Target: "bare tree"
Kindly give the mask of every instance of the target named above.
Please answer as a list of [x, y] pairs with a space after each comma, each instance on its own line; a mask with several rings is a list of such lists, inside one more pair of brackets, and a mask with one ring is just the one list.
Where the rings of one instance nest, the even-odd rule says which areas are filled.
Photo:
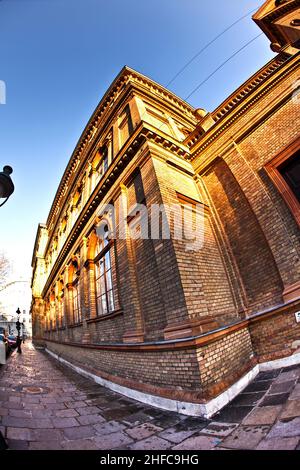
[[10, 263], [9, 261], [3, 252], [0, 252], [0, 290], [5, 283], [8, 277], [10, 270]]

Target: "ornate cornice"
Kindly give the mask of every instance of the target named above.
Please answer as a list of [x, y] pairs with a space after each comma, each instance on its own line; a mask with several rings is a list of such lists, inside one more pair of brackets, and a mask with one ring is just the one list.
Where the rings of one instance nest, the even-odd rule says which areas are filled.
[[[281, 18], [287, 15], [300, 6], [300, 0], [292, 0], [282, 4], [276, 7], [274, 2], [269, 2], [269, 5], [264, 5], [253, 15], [253, 19], [256, 23], [269, 38], [272, 42], [276, 41], [280, 38], [279, 42], [282, 46], [285, 42], [285, 39], [280, 30], [280, 28], [276, 27], [275, 22]], [[268, 10], [269, 7], [272, 8]]]
[[124, 96], [126, 90], [130, 87], [137, 90], [142, 89], [153, 97], [163, 99], [166, 104], [175, 108], [191, 121], [195, 123], [194, 108], [186, 102], [162, 86], [152, 80], [128, 67], [124, 67], [109, 88], [95, 110], [80, 137], [71, 157], [60, 183], [47, 219], [47, 227], [51, 226], [53, 220], [58, 214], [62, 197], [65, 197], [70, 188], [70, 184], [72, 181], [72, 177], [82, 165], [79, 164], [84, 162], [96, 138], [105, 126], [108, 120]]
[[[255, 75], [241, 88], [245, 91], [242, 94], [239, 88], [236, 98], [236, 103], [231, 97], [226, 101], [227, 105], [222, 104], [223, 114], [221, 117], [219, 107], [214, 114], [218, 113], [219, 118], [214, 126], [206, 133], [198, 136], [194, 134], [194, 138], [188, 143], [192, 153], [191, 160], [193, 160], [221, 135], [227, 129], [233, 124], [257, 102], [273, 89], [276, 84], [280, 82], [289, 74], [298, 67], [300, 53], [296, 56], [287, 58], [272, 70], [266, 70], [262, 73], [263, 68], [259, 73], [260, 79], [257, 78], [257, 85], [250, 87], [247, 83], [251, 81], [255, 82]], [[280, 71], [280, 75], [275, 75]], [[283, 67], [287, 67], [285, 71]], [[275, 59], [280, 59], [280, 56]]]

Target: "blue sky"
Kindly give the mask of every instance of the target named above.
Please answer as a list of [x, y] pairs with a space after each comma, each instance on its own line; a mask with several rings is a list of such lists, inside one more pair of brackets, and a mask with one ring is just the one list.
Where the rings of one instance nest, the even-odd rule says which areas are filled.
[[[164, 85], [210, 40], [237, 19], [262, 4], [260, 0], [211, 0], [207, 2], [195, 0], [9, 0], [0, 0], [0, 80], [5, 81], [7, 91], [6, 104], [0, 106], [0, 165], [9, 164], [14, 168], [13, 177], [16, 189], [10, 201], [0, 209], [0, 250], [5, 250], [15, 261], [16, 270], [30, 274], [30, 262], [37, 224], [45, 221], [62, 174], [79, 137], [95, 107], [118, 72], [126, 64]], [[254, 72], [273, 57], [267, 38], [263, 35], [238, 55], [188, 99], [194, 107], [203, 107], [211, 111]], [[248, 16], [216, 42], [189, 66], [168, 88], [184, 99], [204, 79], [235, 51], [261, 31]]]

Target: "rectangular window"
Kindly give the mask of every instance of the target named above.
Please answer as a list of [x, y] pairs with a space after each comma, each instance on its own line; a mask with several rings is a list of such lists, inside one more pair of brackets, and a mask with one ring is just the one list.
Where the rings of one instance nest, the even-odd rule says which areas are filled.
[[111, 262], [110, 249], [112, 245], [108, 244], [106, 249], [102, 250], [99, 258], [95, 263], [96, 271], [95, 269], [96, 283], [97, 312], [99, 316], [108, 314], [114, 311], [114, 298], [113, 294], [112, 273]]
[[282, 152], [274, 158], [265, 166], [265, 170], [285, 201], [299, 226], [300, 226], [300, 149], [300, 137], [291, 144]]
[[286, 161], [284, 164], [279, 167], [279, 171], [282, 176], [299, 202], [300, 204], [300, 150], [298, 150], [294, 156]]

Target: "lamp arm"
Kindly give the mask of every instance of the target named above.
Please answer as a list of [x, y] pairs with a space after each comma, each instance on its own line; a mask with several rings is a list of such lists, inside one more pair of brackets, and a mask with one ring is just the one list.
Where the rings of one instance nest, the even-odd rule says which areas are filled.
[[0, 207], [1, 207], [6, 203], [9, 198], [8, 196], [1, 205], [0, 203]]

